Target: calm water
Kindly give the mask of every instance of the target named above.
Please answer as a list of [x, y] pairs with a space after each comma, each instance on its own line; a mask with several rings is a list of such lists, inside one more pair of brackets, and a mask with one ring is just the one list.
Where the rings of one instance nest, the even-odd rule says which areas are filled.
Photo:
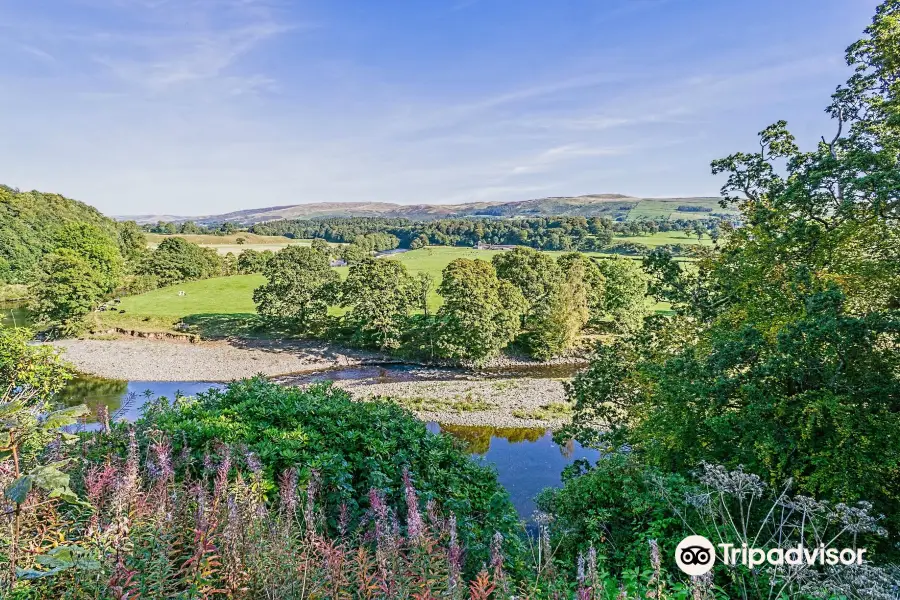
[[0, 327], [26, 326], [30, 324], [30, 317], [27, 310], [21, 304], [15, 303], [6, 303], [0, 302]]
[[[478, 460], [496, 467], [499, 479], [509, 492], [520, 515], [529, 518], [535, 509], [534, 496], [544, 488], [560, 485], [562, 468], [578, 459], [584, 458], [594, 461], [599, 456], [597, 451], [585, 449], [575, 442], [562, 446], [554, 444], [550, 432], [544, 429], [522, 428], [500, 428], [445, 425], [429, 423], [428, 428], [433, 432], [443, 431], [461, 440], [468, 451]], [[197, 382], [177, 382], [119, 381], [80, 376], [69, 383], [60, 400], [69, 405], [85, 403], [94, 411], [102, 404], [108, 405], [112, 418], [134, 420], [140, 415], [142, 405], [150, 398], [165, 396], [171, 399], [177, 394], [192, 395], [224, 384]], [[90, 422], [86, 427], [90, 429], [94, 426]]]

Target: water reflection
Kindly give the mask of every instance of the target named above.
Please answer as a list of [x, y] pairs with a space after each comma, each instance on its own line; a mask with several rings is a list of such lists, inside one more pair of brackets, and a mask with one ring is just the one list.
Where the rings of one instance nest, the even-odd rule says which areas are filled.
[[22, 304], [16, 303], [13, 304], [0, 302], [0, 327], [20, 327], [27, 326], [31, 324], [30, 314]]
[[467, 426], [444, 424], [439, 426], [440, 430], [450, 434], [461, 441], [468, 452], [472, 454], [484, 455], [489, 451], [492, 438], [502, 438], [511, 444], [522, 442], [534, 443], [541, 439], [547, 431], [543, 428], [503, 428], [484, 426]]
[[143, 381], [123, 381], [80, 375], [71, 380], [57, 398], [67, 406], [86, 404], [92, 412], [85, 419], [89, 426], [96, 423], [96, 411], [99, 406], [106, 405], [109, 410], [111, 419], [132, 421], [140, 417], [143, 405], [149, 400], [164, 396], [173, 400], [177, 395], [188, 396], [214, 388], [221, 388], [224, 384], [205, 382], [165, 382]]
[[551, 432], [547, 429], [475, 427], [429, 423], [431, 431], [443, 431], [460, 439], [475, 458], [496, 468], [499, 481], [509, 492], [514, 505], [521, 516], [527, 518], [531, 516], [536, 507], [534, 498], [544, 488], [561, 486], [561, 474], [564, 468], [576, 460], [585, 459], [594, 462], [600, 457], [597, 450], [584, 448], [572, 439], [562, 446], [554, 443]]

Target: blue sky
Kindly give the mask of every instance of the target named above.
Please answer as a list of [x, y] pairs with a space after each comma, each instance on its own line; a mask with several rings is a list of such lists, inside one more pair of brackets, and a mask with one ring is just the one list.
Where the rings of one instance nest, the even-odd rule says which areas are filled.
[[755, 149], [755, 132], [783, 117], [806, 145], [834, 131], [823, 110], [834, 87], [847, 78], [842, 52], [870, 22], [877, 0], [237, 0], [0, 0], [0, 182], [21, 188], [56, 192], [88, 202], [109, 214], [210, 214], [245, 208], [306, 202], [365, 201], [443, 203], [613, 192], [641, 196], [717, 195], [721, 181], [709, 174], [709, 161], [735, 151]]

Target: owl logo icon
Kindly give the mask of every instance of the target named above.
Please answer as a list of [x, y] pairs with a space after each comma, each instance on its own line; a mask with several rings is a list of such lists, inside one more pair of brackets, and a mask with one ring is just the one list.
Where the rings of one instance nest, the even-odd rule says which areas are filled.
[[715, 562], [715, 551], [713, 545], [707, 538], [697, 535], [693, 535], [685, 538], [678, 544], [675, 554], [675, 559], [678, 566], [684, 573], [694, 576], [704, 575], [711, 570]]

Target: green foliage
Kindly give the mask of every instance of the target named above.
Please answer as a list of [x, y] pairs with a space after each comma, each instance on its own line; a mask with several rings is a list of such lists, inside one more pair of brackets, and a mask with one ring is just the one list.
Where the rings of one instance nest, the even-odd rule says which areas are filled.
[[243, 251], [238, 255], [236, 266], [239, 273], [244, 274], [263, 273], [269, 261], [275, 254], [268, 250], [261, 252], [252, 249], [248, 249]]
[[138, 268], [138, 274], [152, 276], [158, 280], [159, 284], [165, 286], [180, 282], [207, 278], [220, 275], [222, 270], [222, 260], [215, 249], [202, 247], [179, 237], [170, 237], [162, 241], [156, 249], [148, 253]]
[[341, 306], [351, 309], [344, 319], [354, 329], [354, 341], [365, 346], [372, 346], [382, 349], [395, 349], [399, 347], [402, 335], [408, 324], [409, 315], [417, 303], [417, 292], [416, 281], [408, 274], [404, 265], [395, 260], [368, 258], [351, 265], [347, 278], [341, 287]]
[[332, 248], [327, 241], [321, 238], [314, 238], [311, 243], [311, 248], [328, 256], [332, 255], [331, 254]]
[[540, 310], [542, 305], [556, 292], [564, 277], [563, 272], [550, 255], [525, 247], [517, 247], [511, 251], [498, 253], [492, 259], [492, 263], [499, 278], [515, 285], [521, 292], [527, 303], [527, 309], [525, 315], [526, 320]]
[[605, 259], [596, 261], [599, 270], [604, 278], [604, 295], [602, 304], [605, 315], [610, 318], [617, 329], [621, 331], [629, 331], [639, 328], [644, 317], [648, 314], [647, 299], [647, 278], [638, 262], [628, 259]]
[[123, 262], [118, 245], [102, 228], [86, 223], [69, 223], [61, 228], [59, 242], [53, 254], [45, 255], [41, 273], [31, 286], [31, 308], [38, 323], [55, 328], [66, 334], [78, 332], [83, 325], [83, 318], [118, 287], [122, 278]]
[[564, 273], [568, 273], [574, 266], [579, 265], [583, 272], [582, 280], [586, 287], [587, 303], [591, 320], [597, 319], [602, 316], [605, 307], [606, 279], [595, 261], [583, 254], [576, 252], [560, 255], [556, 262]]
[[47, 255], [44, 260], [43, 271], [37, 280], [31, 286], [32, 301], [29, 307], [38, 323], [44, 326], [58, 328], [61, 333], [68, 334], [78, 333], [83, 326], [83, 318], [93, 310], [106, 295], [107, 283], [100, 272], [96, 271], [88, 260], [65, 248], [57, 254]]
[[359, 245], [355, 244], [350, 244], [341, 248], [341, 257], [346, 263], [351, 265], [357, 263], [370, 257], [370, 252]]
[[[80, 406], [53, 411], [52, 398], [72, 375], [68, 367], [60, 358], [57, 351], [49, 347], [30, 345], [31, 332], [23, 328], [14, 329], [0, 328], [0, 441], [0, 460], [5, 466], [0, 478], [4, 486], [3, 498], [0, 502], [0, 507], [9, 520], [9, 535], [0, 535], [0, 563], [4, 563], [8, 570], [0, 576], [0, 586], [16, 572], [17, 564], [27, 547], [21, 538], [22, 521], [33, 508], [28, 499], [33, 492], [39, 490], [50, 498], [58, 498], [68, 502], [80, 502], [69, 486], [69, 476], [60, 470], [70, 461], [51, 458], [65, 445], [72, 442], [72, 437], [59, 432], [60, 428], [74, 423], [78, 417], [86, 413], [86, 407]], [[55, 453], [47, 452], [47, 446], [55, 438], [59, 447]]]
[[118, 222], [118, 242], [120, 253], [128, 265], [132, 268], [136, 267], [140, 262], [147, 251], [147, 242], [146, 237], [142, 229], [133, 221]]
[[[737, 206], [746, 225], [728, 232], [720, 252], [706, 256], [686, 270], [664, 252], [655, 252], [645, 260], [655, 297], [671, 303], [676, 316], [651, 322], [646, 330], [599, 348], [591, 366], [570, 388], [578, 434], [598, 445], [627, 446], [654, 466], [683, 472], [705, 459], [732, 467], [742, 464], [771, 484], [791, 477], [800, 492], [831, 501], [872, 501], [895, 537], [900, 532], [900, 453], [895, 439], [900, 426], [900, 235], [897, 191], [900, 187], [900, 122], [895, 118], [898, 100], [896, 42], [900, 21], [900, 2], [889, 0], [881, 5], [865, 39], [851, 46], [846, 57], [856, 73], [833, 96], [829, 112], [837, 122], [837, 134], [808, 152], [801, 151], [783, 120], [761, 130], [759, 152], [737, 153], [713, 162], [713, 172], [726, 175], [723, 206]], [[893, 537], [878, 549], [896, 556], [897, 546]]]
[[445, 300], [438, 313], [437, 345], [442, 356], [480, 361], [495, 354], [513, 340], [520, 329], [521, 317], [527, 308], [527, 304], [520, 290], [507, 281], [498, 278], [492, 264], [480, 260], [456, 259], [444, 269], [439, 292]]
[[888, 442], [900, 428], [900, 356], [896, 351], [900, 322], [892, 315], [873, 313], [860, 317], [845, 314], [841, 294], [834, 290], [810, 297], [804, 315], [782, 327], [774, 336], [747, 323], [738, 329], [723, 325], [704, 332], [704, 345], [667, 344], [657, 328], [669, 326], [659, 322], [643, 337], [602, 349], [589, 370], [575, 378], [571, 390], [580, 422], [593, 421], [608, 429], [607, 442], [617, 445], [628, 443], [651, 463], [667, 469], [684, 471], [704, 459], [731, 466], [742, 465], [774, 482], [792, 476], [801, 490], [820, 497], [850, 502], [860, 498], [871, 500], [895, 522], [900, 510], [900, 449]]
[[259, 313], [266, 318], [291, 323], [302, 330], [309, 329], [323, 322], [327, 313], [328, 306], [336, 301], [340, 276], [331, 268], [329, 257], [309, 247], [289, 246], [276, 253], [266, 265], [264, 273], [268, 282], [253, 292], [253, 299]]
[[590, 547], [595, 548], [602, 565], [616, 573], [635, 568], [644, 570], [650, 567], [650, 557], [645, 550], [650, 540], [660, 540], [662, 556], [672, 556], [678, 541], [686, 535], [687, 527], [677, 515], [677, 510], [683, 510], [684, 493], [690, 489], [683, 478], [673, 475], [664, 477], [623, 454], [612, 454], [591, 465], [581, 459], [565, 469], [563, 476], [563, 488], [547, 488], [537, 498], [538, 509], [553, 516], [551, 544], [557, 548], [556, 557], [562, 564], [571, 564]]
[[212, 390], [193, 401], [178, 403], [174, 408], [159, 406], [150, 410], [138, 425], [141, 429], [156, 428], [172, 435], [175, 454], [186, 445], [198, 453], [215, 442], [243, 444], [261, 460], [270, 482], [284, 470], [295, 467], [301, 470], [301, 481], [305, 481], [315, 469], [321, 477], [321, 495], [334, 512], [327, 514], [331, 527], [336, 527], [339, 517], [336, 511], [343, 504], [357, 517], [370, 505], [367, 496], [371, 487], [383, 491], [390, 506], [403, 506], [402, 469], [407, 467], [423, 499], [437, 500], [444, 509], [458, 515], [461, 536], [473, 553], [484, 558], [495, 530], [512, 539], [518, 520], [507, 493], [497, 482], [495, 472], [476, 463], [454, 445], [452, 438], [429, 433], [425, 425], [405, 410], [390, 402], [361, 403], [352, 401], [348, 393], [324, 384], [307, 389], [287, 388], [258, 379], [230, 384], [224, 391]]
[[94, 277], [100, 286], [103, 294], [111, 294], [119, 284], [121, 278], [123, 266], [123, 261], [117, 241], [100, 227], [87, 223], [69, 223], [62, 228], [59, 233], [59, 241], [54, 252], [61, 255], [70, 254], [84, 259], [94, 273]]
[[534, 307], [526, 322], [528, 330], [524, 337], [532, 356], [541, 359], [548, 359], [563, 353], [574, 345], [590, 316], [588, 305], [589, 289], [585, 281], [584, 264], [580, 261], [574, 261], [564, 274], [565, 279], [553, 289], [548, 297]]
[[116, 224], [88, 205], [54, 194], [47, 194], [35, 191], [21, 192], [0, 184], [0, 283], [30, 283], [39, 273], [39, 266], [45, 255], [55, 251], [61, 240], [61, 231], [68, 223], [87, 223], [99, 227], [109, 235], [116, 236]]
[[[631, 572], [659, 574], [662, 565], [672, 564], [677, 544], [688, 535], [702, 535], [713, 543], [770, 550], [776, 548], [867, 548], [867, 563], [864, 567], [800, 568], [787, 564], [750, 569], [744, 565], [726, 566], [717, 561], [707, 581], [707, 593], [692, 597], [707, 597], [712, 588], [728, 598], [888, 598], [895, 587], [897, 566], [874, 566], [871, 554], [886, 533], [868, 503], [834, 504], [790, 493], [790, 484], [772, 487], [740, 468], [731, 471], [705, 462], [688, 478], [664, 474], [642, 465], [634, 456], [614, 453], [600, 459], [593, 467], [580, 460], [565, 471], [563, 488], [545, 490], [537, 499], [541, 509], [548, 512], [550, 544], [561, 569], [576, 559], [591, 564], [593, 554], [601, 567], [627, 580]], [[646, 597], [662, 597], [650, 584]], [[658, 575], [650, 582], [662, 583]]]

